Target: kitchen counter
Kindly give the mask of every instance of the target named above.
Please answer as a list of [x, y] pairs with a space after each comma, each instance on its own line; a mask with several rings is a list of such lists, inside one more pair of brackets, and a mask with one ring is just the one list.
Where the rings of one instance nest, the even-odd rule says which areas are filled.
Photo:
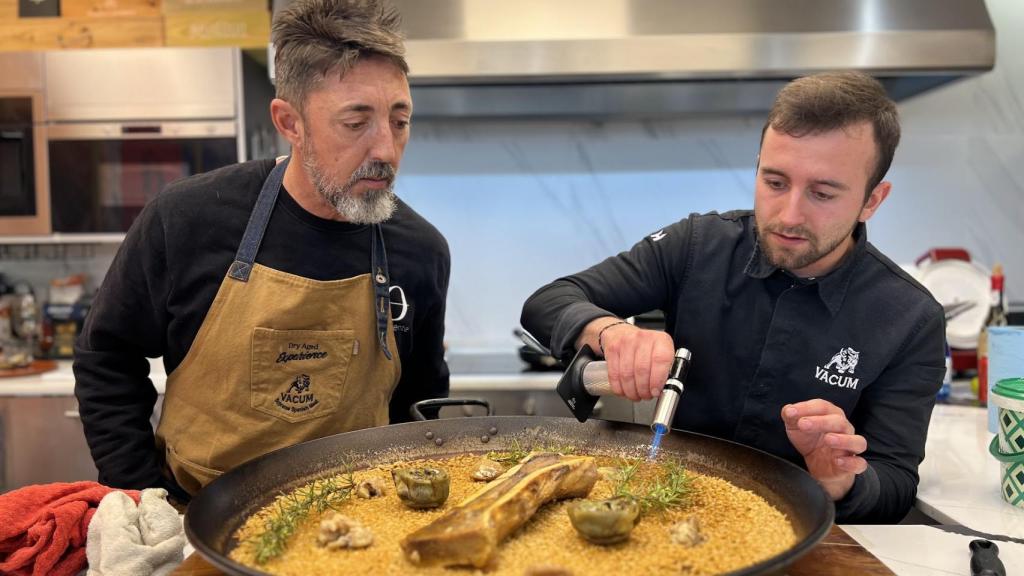
[[[560, 376], [561, 372], [522, 372], [522, 363], [510, 355], [488, 355], [475, 359], [459, 358], [450, 362], [452, 373], [450, 379], [451, 391], [455, 393], [482, 390], [500, 391], [505, 390], [535, 390], [542, 391], [553, 390]], [[55, 370], [38, 375], [0, 379], [0, 396], [68, 396], [73, 394], [74, 380], [71, 360], [60, 360]], [[166, 375], [161, 359], [150, 359], [150, 377], [158, 393], [163, 395], [166, 382]]]
[[[920, 481], [916, 506], [921, 512], [937, 521], [940, 525], [842, 526], [843, 530], [878, 558], [897, 574], [915, 576], [942, 574], [968, 574], [970, 557], [968, 546], [970, 541], [979, 538], [991, 538], [997, 545], [1008, 575], [1024, 573], [1024, 509], [1012, 507], [1000, 499], [1000, 464], [987, 453], [992, 436], [986, 429], [986, 410], [976, 407], [939, 404], [934, 410], [926, 446], [926, 457], [920, 468]], [[1017, 542], [998, 541], [999, 536], [1015, 538]]]
[[958, 524], [984, 532], [1024, 537], [1024, 509], [1012, 507], [1002, 500], [1000, 494], [1000, 465], [989, 453], [989, 445], [993, 436], [987, 429], [987, 414], [985, 409], [967, 406], [938, 405], [934, 410], [926, 446], [926, 457], [920, 468], [920, 478], [917, 507], [925, 514], [944, 524]]

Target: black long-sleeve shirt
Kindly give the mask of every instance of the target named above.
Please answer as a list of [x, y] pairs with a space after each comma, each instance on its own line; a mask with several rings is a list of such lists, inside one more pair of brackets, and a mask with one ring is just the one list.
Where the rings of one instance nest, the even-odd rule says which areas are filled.
[[[74, 365], [75, 388], [85, 432], [102, 484], [135, 489], [162, 485], [162, 455], [156, 451], [150, 419], [157, 395], [149, 376], [148, 358], [161, 357], [168, 374], [184, 359], [233, 260], [261, 186], [275, 162], [268, 160], [233, 165], [174, 183], [146, 206], [128, 233], [98, 293], [76, 345]], [[394, 216], [383, 225], [392, 289], [392, 318], [403, 373], [390, 402], [391, 422], [408, 421], [408, 406], [421, 399], [447, 396], [450, 376], [443, 355], [444, 317], [450, 267], [448, 244], [436, 229], [401, 200]], [[370, 273], [371, 227], [320, 219], [301, 208], [286, 191], [280, 193], [256, 259], [262, 265], [316, 280], [342, 279]]]
[[789, 442], [780, 413], [785, 404], [821, 397], [840, 407], [867, 443], [868, 470], [858, 476], [849, 494], [837, 504], [837, 516], [841, 522], [898, 522], [914, 503], [929, 419], [944, 372], [944, 318], [939, 304], [919, 284], [867, 242], [864, 224], [855, 229], [856, 245], [835, 271], [813, 280], [799, 279], [767, 262], [758, 245], [752, 212], [740, 211], [721, 214], [693, 215], [647, 237], [630, 249], [575, 275], [561, 278], [537, 291], [525, 304], [521, 324], [563, 358], [571, 358], [578, 335], [589, 321], [608, 315], [626, 317], [657, 309], [663, 310], [676, 347], [689, 347], [694, 357], [673, 426], [744, 443], [806, 466], [801, 456]]

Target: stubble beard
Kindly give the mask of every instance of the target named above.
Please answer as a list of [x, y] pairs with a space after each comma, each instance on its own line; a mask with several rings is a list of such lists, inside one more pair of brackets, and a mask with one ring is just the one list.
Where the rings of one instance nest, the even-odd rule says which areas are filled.
[[[774, 267], [789, 271], [802, 269], [816, 262], [831, 253], [850, 237], [857, 225], [857, 221], [844, 233], [823, 239], [801, 226], [789, 228], [775, 224], [768, 224], [764, 226], [757, 225], [757, 236], [762, 251], [769, 263]], [[770, 233], [776, 233], [807, 239], [807, 245], [804, 250], [794, 251], [775, 247], [771, 242]]]
[[[396, 210], [397, 202], [393, 189], [396, 172], [390, 164], [383, 162], [369, 162], [360, 166], [344, 184], [339, 184], [324, 173], [320, 168], [318, 159], [311, 145], [304, 144], [301, 149], [304, 168], [308, 177], [320, 195], [348, 222], [363, 225], [381, 223], [391, 218]], [[363, 194], [355, 193], [354, 186], [363, 178], [382, 179], [387, 180], [387, 186], [381, 189], [369, 189]]]

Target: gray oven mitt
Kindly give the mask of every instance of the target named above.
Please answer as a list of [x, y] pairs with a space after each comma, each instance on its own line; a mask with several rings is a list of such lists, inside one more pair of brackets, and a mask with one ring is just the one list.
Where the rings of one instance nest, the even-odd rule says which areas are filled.
[[167, 575], [183, 561], [183, 549], [186, 542], [181, 519], [177, 512], [166, 500], [167, 492], [159, 488], [143, 489], [138, 507], [130, 497], [119, 491], [111, 492], [102, 499], [89, 525], [86, 546], [88, 565], [88, 576], [114, 576]]

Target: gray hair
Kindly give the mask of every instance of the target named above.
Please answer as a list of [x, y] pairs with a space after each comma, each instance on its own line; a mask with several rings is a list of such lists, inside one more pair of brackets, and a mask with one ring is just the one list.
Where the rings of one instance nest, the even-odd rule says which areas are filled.
[[332, 73], [343, 77], [360, 58], [371, 56], [385, 57], [408, 75], [403, 38], [400, 32], [400, 17], [396, 11], [379, 0], [297, 0], [276, 15], [272, 29], [272, 38], [275, 48], [275, 80], [277, 97], [288, 102], [302, 112], [308, 95], [323, 78]]

